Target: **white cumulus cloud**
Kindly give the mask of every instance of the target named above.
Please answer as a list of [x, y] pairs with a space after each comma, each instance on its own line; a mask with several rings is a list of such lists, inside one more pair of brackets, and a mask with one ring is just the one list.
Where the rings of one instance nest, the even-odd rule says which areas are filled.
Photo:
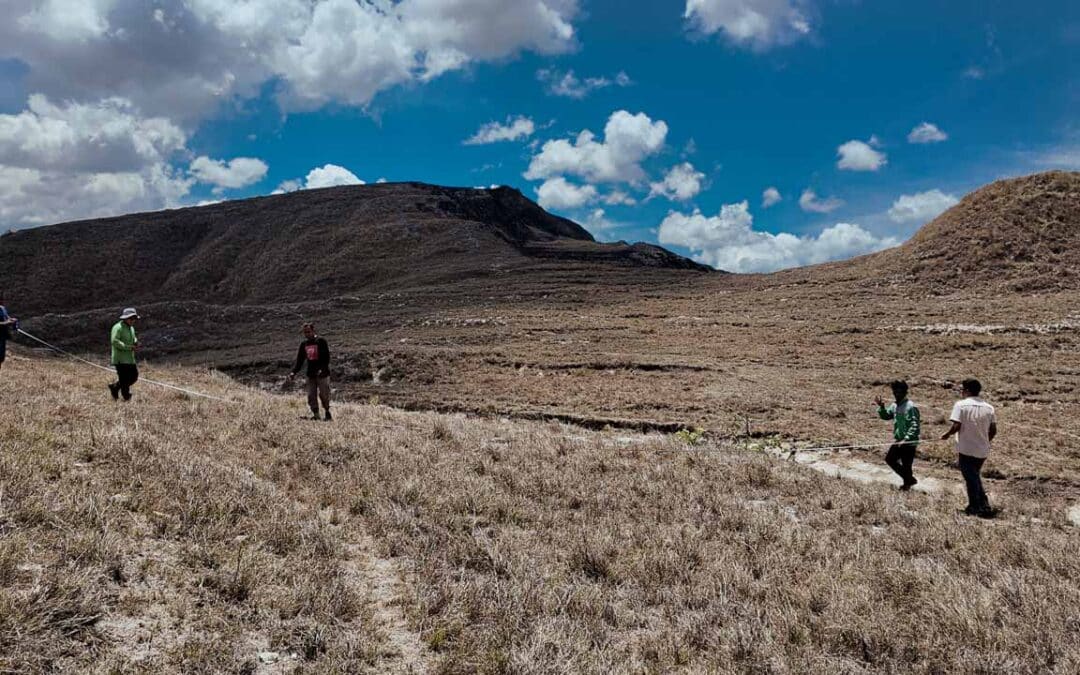
[[937, 189], [909, 195], [902, 195], [896, 200], [888, 211], [888, 215], [895, 223], [926, 223], [958, 203], [958, 199], [953, 195], [944, 193]]
[[311, 170], [306, 177], [304, 188], [309, 189], [353, 185], [361, 185], [365, 183], [346, 168], [332, 164], [328, 164]]
[[812, 33], [809, 2], [801, 0], [686, 0], [684, 16], [693, 27], [704, 34], [722, 33], [731, 43], [761, 51], [776, 46], [790, 44]]
[[700, 193], [705, 175], [697, 170], [690, 162], [684, 162], [669, 169], [662, 181], [651, 183], [650, 188], [650, 197], [657, 196], [662, 196], [674, 201], [686, 201]]
[[137, 211], [145, 211], [178, 206], [190, 190], [193, 181], [162, 164], [155, 164], [136, 171], [105, 172], [45, 170], [11, 166], [0, 164], [0, 223], [5, 227], [26, 227], [80, 219], [114, 216]]
[[563, 210], [580, 208], [595, 201], [598, 197], [598, 189], [591, 185], [577, 185], [569, 182], [563, 177], [559, 176], [547, 180], [536, 189], [539, 205], [546, 209], [554, 209]]
[[802, 193], [799, 200], [800, 208], [805, 211], [816, 213], [829, 213], [843, 206], [845, 201], [835, 197], [820, 198], [813, 189], [807, 188]]
[[816, 236], [798, 236], [788, 233], [774, 234], [753, 229], [753, 220], [747, 201], [722, 206], [719, 214], [707, 218], [697, 209], [690, 215], [672, 211], [661, 223], [658, 236], [660, 243], [685, 247], [692, 251], [695, 259], [718, 268], [735, 272], [763, 272], [836, 260], [872, 252], [897, 245], [898, 239], [877, 237], [856, 224], [839, 223], [825, 229]]
[[53, 104], [44, 95], [36, 94], [29, 97], [26, 110], [16, 114], [0, 114], [0, 164], [42, 169], [117, 171], [132, 170], [161, 161], [185, 146], [187, 136], [179, 127], [163, 117], [144, 118], [129, 101], [117, 97], [86, 104], [68, 102], [62, 105]]
[[598, 140], [590, 130], [582, 130], [573, 142], [565, 139], [550, 140], [544, 143], [539, 152], [533, 156], [524, 177], [530, 180], [546, 179], [558, 175], [576, 175], [591, 183], [642, 183], [647, 176], [640, 163], [646, 158], [656, 154], [663, 148], [668, 130], [665, 121], [654, 121], [644, 113], [631, 114], [623, 109], [611, 114], [605, 126], [603, 140]]
[[879, 145], [877, 138], [872, 136], [869, 142], [854, 140], [849, 141], [837, 147], [838, 160], [837, 165], [841, 170], [864, 171], [877, 171], [888, 162], [885, 154], [875, 149], [875, 146]]
[[932, 123], [924, 122], [917, 126], [908, 134], [907, 139], [909, 143], [918, 144], [924, 144], [942, 142], [948, 140], [948, 135]]
[[763, 191], [762, 196], [762, 208], [768, 208], [778, 203], [782, 200], [782, 195], [776, 187], [770, 186]]
[[474, 63], [502, 60], [524, 51], [556, 55], [574, 49], [578, 0], [169, 0], [157, 0], [150, 5], [132, 0], [8, 0], [4, 5], [5, 20], [0, 23], [0, 55], [28, 65], [27, 86], [56, 100], [94, 100], [122, 95], [150, 113], [196, 120], [216, 110], [223, 99], [257, 97], [266, 83], [272, 83], [285, 110], [306, 110], [334, 102], [365, 107], [379, 91], [405, 83], [424, 82]]
[[206, 156], [201, 156], [192, 161], [190, 168], [191, 175], [200, 182], [213, 185], [220, 190], [242, 188], [256, 183], [264, 178], [268, 170], [268, 164], [256, 158], [238, 157], [227, 162], [212, 159]]
[[114, 97], [87, 104], [68, 102], [58, 106], [42, 95], [31, 95], [25, 110], [14, 114], [0, 114], [0, 226], [21, 227], [84, 218], [116, 215], [135, 210], [150, 210], [179, 205], [194, 181], [170, 165], [172, 158], [186, 151], [186, 133], [164, 117], [144, 117], [130, 101]]
[[482, 125], [474, 135], [464, 141], [464, 145], [472, 145], [489, 144], [504, 141], [513, 141], [531, 136], [535, 130], [535, 125], [532, 119], [522, 116], [514, 118], [508, 118], [506, 123], [492, 122]]
[[272, 194], [278, 194], [300, 190], [353, 185], [362, 185], [366, 183], [348, 169], [334, 164], [328, 164], [312, 169], [304, 179], [294, 179], [285, 181], [279, 185]]

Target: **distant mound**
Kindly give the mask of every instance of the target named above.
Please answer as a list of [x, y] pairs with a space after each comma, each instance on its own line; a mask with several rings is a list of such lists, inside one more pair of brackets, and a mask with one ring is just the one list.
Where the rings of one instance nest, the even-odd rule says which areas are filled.
[[975, 285], [1009, 291], [1029, 292], [1080, 288], [1080, 172], [1056, 171], [994, 182], [966, 196], [956, 205], [925, 226], [903, 246], [854, 261], [845, 271], [896, 282], [898, 277], [932, 287], [954, 289]]
[[600, 244], [577, 223], [550, 214], [512, 188], [481, 189], [449, 188], [416, 183], [391, 183], [311, 190], [189, 208], [70, 223], [13, 232], [0, 238], [0, 287], [16, 298], [23, 315], [165, 301], [192, 300], [220, 304], [321, 300], [341, 293], [428, 286], [486, 275], [513, 273], [553, 259], [608, 267], [612, 265], [706, 271], [710, 269], [661, 248], [645, 244]]

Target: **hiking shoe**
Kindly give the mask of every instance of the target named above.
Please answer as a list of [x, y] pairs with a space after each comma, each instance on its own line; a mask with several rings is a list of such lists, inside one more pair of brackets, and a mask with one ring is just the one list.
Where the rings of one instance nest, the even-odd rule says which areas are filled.
[[309, 419], [316, 421], [322, 420], [318, 412], [314, 412], [310, 418]]
[[909, 481], [905, 481], [899, 490], [905, 492], [910, 491], [912, 487], [918, 484], [918, 479], [913, 478]]
[[976, 516], [983, 519], [994, 519], [999, 514], [998, 510], [991, 507], [987, 507], [974, 513]]
[[332, 421], [332, 416], [329, 410], [326, 410], [324, 420], [327, 421]]
[[108, 385], [109, 390], [113, 400], [119, 400], [119, 388], [117, 384], [113, 383]]

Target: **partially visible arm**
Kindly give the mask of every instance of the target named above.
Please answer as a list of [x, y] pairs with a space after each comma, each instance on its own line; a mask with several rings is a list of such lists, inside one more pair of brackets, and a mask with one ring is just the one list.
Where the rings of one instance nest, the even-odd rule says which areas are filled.
[[946, 440], [952, 436], [960, 431], [961, 427], [961, 423], [956, 421], [952, 421], [952, 426], [946, 433], [941, 436], [941, 440]]
[[877, 413], [882, 420], [891, 420], [895, 418], [895, 414], [892, 410], [888, 409], [883, 405], [879, 404]]
[[294, 375], [300, 371], [303, 365], [305, 358], [305, 351], [303, 343], [301, 343], [298, 349], [295, 364], [291, 372], [292, 375]]
[[325, 340], [320, 340], [320, 350], [319, 373], [321, 375], [329, 375], [330, 352], [328, 344]]
[[993, 441], [996, 436], [998, 432], [996, 421], [991, 423], [989, 429], [989, 441]]

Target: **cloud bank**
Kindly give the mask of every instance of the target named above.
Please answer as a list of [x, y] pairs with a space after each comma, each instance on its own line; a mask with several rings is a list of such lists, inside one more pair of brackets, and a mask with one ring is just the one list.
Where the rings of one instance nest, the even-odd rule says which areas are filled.
[[659, 243], [685, 247], [691, 250], [695, 259], [718, 268], [735, 272], [764, 272], [837, 260], [880, 250], [900, 244], [896, 238], [879, 238], [856, 224], [839, 223], [825, 229], [816, 236], [798, 236], [787, 233], [774, 234], [753, 229], [753, 220], [747, 201], [723, 205], [718, 215], [707, 217], [697, 210], [690, 214], [670, 212], [659, 227]]

